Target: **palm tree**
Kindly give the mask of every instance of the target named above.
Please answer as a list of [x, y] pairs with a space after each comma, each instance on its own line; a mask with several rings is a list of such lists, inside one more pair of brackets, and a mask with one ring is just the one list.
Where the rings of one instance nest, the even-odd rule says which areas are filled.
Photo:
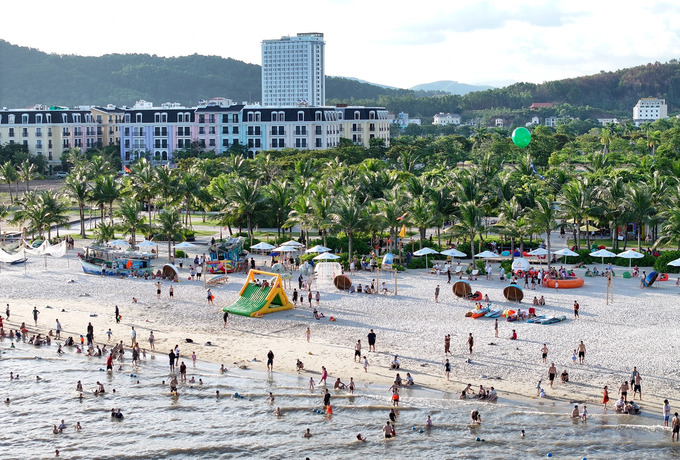
[[397, 249], [397, 241], [398, 229], [400, 225], [405, 225], [405, 220], [408, 220], [408, 216], [404, 219], [399, 219], [403, 215], [406, 208], [406, 199], [399, 186], [385, 192], [384, 198], [378, 202], [382, 216], [389, 229], [391, 243], [389, 249], [390, 250]]
[[460, 234], [467, 234], [470, 238], [471, 257], [474, 259], [475, 252], [474, 245], [474, 239], [477, 234], [482, 234], [484, 230], [483, 219], [484, 214], [483, 209], [471, 202], [467, 202], [462, 204], [459, 208], [457, 216], [458, 221], [453, 227], [458, 230]]
[[167, 240], [168, 244], [168, 257], [171, 258], [172, 252], [172, 244], [176, 241], [180, 241], [184, 239], [184, 235], [181, 228], [181, 217], [178, 210], [173, 208], [168, 210], [164, 208], [164, 212], [160, 213], [158, 217], [159, 225], [155, 227], [156, 236]]
[[[0, 205], [0, 224], [4, 218], [5, 219], [8, 216], [10, 211], [10, 207], [5, 205]], [[2, 241], [4, 244], [4, 237], [3, 235], [3, 241]], [[0, 232], [0, 236], [2, 234], [1, 230]]]
[[112, 175], [106, 175], [97, 177], [92, 188], [91, 195], [92, 199], [100, 208], [102, 221], [104, 218], [104, 213], [105, 205], [108, 205], [109, 209], [110, 222], [113, 222], [114, 215], [113, 210], [113, 203], [121, 196], [121, 188], [119, 184]]
[[341, 196], [336, 203], [336, 208], [332, 215], [332, 217], [337, 226], [345, 232], [348, 238], [348, 260], [352, 261], [353, 249], [353, 238], [356, 233], [364, 228], [366, 216], [364, 204], [358, 202], [354, 193]]
[[18, 173], [16, 168], [11, 161], [7, 161], [0, 166], [0, 179], [5, 182], [8, 186], [10, 197], [10, 204], [14, 204], [12, 193], [11, 185], [18, 180]]
[[277, 228], [277, 235], [280, 237], [283, 225], [290, 211], [290, 207], [293, 195], [292, 190], [288, 181], [285, 180], [281, 182], [277, 181], [270, 183], [265, 192], [268, 198], [269, 206], [273, 211], [275, 216]]
[[312, 213], [313, 225], [320, 230], [324, 247], [327, 243], [327, 231], [332, 225], [331, 211], [333, 206], [333, 198], [327, 194], [327, 190], [323, 189], [315, 189], [310, 198], [310, 204], [312, 208]]
[[253, 217], [263, 201], [264, 197], [262, 190], [259, 185], [258, 181], [253, 182], [246, 178], [238, 177], [232, 182], [229, 196], [230, 202], [226, 203], [226, 209], [233, 214], [237, 214], [245, 218], [250, 238], [250, 243], [252, 246], [253, 234]]
[[133, 196], [139, 201], [146, 203], [148, 211], [148, 217], [149, 223], [151, 223], [152, 203], [155, 196], [156, 176], [153, 166], [146, 158], [143, 158], [133, 165], [132, 170], [131, 181], [133, 189]]
[[173, 199], [178, 189], [178, 182], [176, 174], [166, 165], [164, 165], [159, 167], [155, 168], [156, 184], [154, 188], [158, 194], [163, 200], [164, 208], [168, 206], [168, 201], [174, 201]]
[[31, 179], [35, 178], [37, 173], [35, 164], [32, 163], [27, 159], [22, 162], [18, 168], [18, 173], [22, 181], [26, 182], [26, 192], [30, 191], [29, 190], [29, 183]]
[[90, 197], [90, 187], [85, 176], [80, 174], [74, 175], [73, 174], [68, 176], [65, 182], [64, 191], [67, 196], [77, 201], [79, 210], [80, 226], [80, 236], [84, 239], [86, 238], [85, 225], [85, 206]]
[[55, 225], [59, 226], [65, 224], [68, 220], [66, 214], [67, 210], [65, 205], [61, 202], [58, 194], [52, 191], [43, 190], [36, 192], [28, 192], [18, 200], [20, 207], [15, 213], [12, 221], [16, 223], [26, 223], [28, 231], [32, 233], [38, 232], [39, 237], [43, 237], [46, 228], [48, 232], [48, 239], [51, 239], [51, 226]]
[[111, 223], [101, 222], [94, 228], [94, 235], [96, 243], [106, 243], [111, 240], [115, 239], [115, 226]]
[[137, 231], [143, 232], [150, 228], [145, 222], [145, 218], [140, 214], [143, 210], [143, 204], [133, 198], [129, 198], [122, 202], [116, 215], [121, 219], [117, 227], [122, 231], [124, 235], [128, 234], [131, 236], [132, 244], [136, 245], [136, 237]]
[[420, 249], [422, 249], [424, 240], [426, 236], [426, 229], [434, 223], [434, 209], [431, 202], [423, 196], [412, 199], [409, 208], [409, 220], [418, 228], [419, 232]]
[[[583, 179], [574, 181], [564, 185], [561, 191], [562, 195], [561, 199], [559, 203], [564, 217], [571, 220], [575, 225], [574, 235], [576, 248], [579, 249], [580, 245], [581, 229], [581, 225], [591, 217], [592, 208], [593, 189], [587, 180]], [[589, 238], [590, 232], [587, 232], [587, 239], [588, 249], [590, 249], [590, 242]]]
[[656, 211], [653, 205], [653, 201], [652, 196], [647, 185], [643, 184], [631, 184], [627, 194], [626, 200], [628, 209], [627, 215], [630, 220], [636, 223], [637, 233], [638, 251], [641, 251], [642, 231], [642, 226], [650, 222]]
[[536, 207], [531, 210], [531, 218], [536, 228], [546, 233], [546, 244], [548, 253], [547, 257], [548, 263], [548, 270], [550, 270], [551, 262], [551, 239], [550, 239], [552, 230], [556, 229], [558, 225], [557, 221], [558, 211], [554, 204], [545, 197], [541, 196], [536, 199]]

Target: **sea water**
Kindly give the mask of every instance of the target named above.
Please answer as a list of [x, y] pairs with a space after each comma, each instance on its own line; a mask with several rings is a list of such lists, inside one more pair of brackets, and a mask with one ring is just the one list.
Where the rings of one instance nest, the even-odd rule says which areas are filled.
[[[55, 345], [36, 347], [19, 341], [12, 349], [8, 339], [0, 342], [0, 410], [3, 422], [0, 450], [3, 458], [53, 458], [57, 448], [63, 458], [253, 458], [264, 459], [311, 458], [480, 458], [569, 458], [575, 459], [649, 458], [680, 454], [680, 446], [670, 443], [670, 432], [662, 427], [661, 414], [644, 412], [636, 416], [603, 413], [601, 406], [590, 405], [587, 423], [568, 418], [572, 406], [563, 401], [539, 400], [517, 402], [504, 399], [501, 393], [498, 403], [458, 399], [458, 395], [419, 387], [402, 389], [395, 439], [383, 440], [381, 430], [392, 407], [390, 389], [377, 385], [358, 385], [354, 395], [330, 389], [333, 415], [322, 413], [323, 389], [308, 390], [309, 374], [292, 375], [233, 368], [221, 375], [217, 365], [182, 359], [188, 366], [187, 378], [203, 379], [203, 384], [180, 383], [179, 396], [170, 395], [168, 384], [170, 377], [166, 355], [147, 356], [135, 370], [126, 359], [121, 370], [117, 361], [113, 372], [105, 372], [105, 358], [76, 355], [71, 348], [59, 357]], [[484, 422], [479, 426], [470, 426], [470, 410], [479, 409]], [[63, 419], [68, 427], [60, 434], [53, 434], [51, 428]], [[92, 394], [98, 380], [106, 386], [106, 394], [99, 396]], [[124, 420], [111, 419], [110, 409], [121, 409]], [[82, 400], [75, 390], [78, 379], [84, 387]], [[312, 438], [301, 437], [306, 427], [311, 429]], [[356, 442], [357, 432], [367, 438], [369, 442]], [[426, 416], [431, 415], [433, 427], [425, 427]], [[21, 375], [19, 380], [10, 381], [9, 372]], [[284, 414], [277, 418], [272, 412], [279, 406]], [[268, 403], [269, 391], [276, 397], [273, 404]], [[73, 427], [79, 421], [84, 429], [76, 431]], [[525, 438], [519, 437], [522, 429], [527, 433]]]

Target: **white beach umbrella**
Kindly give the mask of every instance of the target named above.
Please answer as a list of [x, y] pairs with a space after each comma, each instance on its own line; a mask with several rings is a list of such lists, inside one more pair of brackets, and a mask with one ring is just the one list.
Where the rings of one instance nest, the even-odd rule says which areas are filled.
[[157, 246], [157, 243], [149, 240], [145, 240], [136, 245], [139, 247], [153, 247]]
[[293, 240], [289, 240], [289, 241], [282, 243], [281, 246], [287, 246], [300, 247], [304, 247], [305, 245], [297, 241]]
[[426, 257], [430, 254], [439, 254], [439, 252], [434, 250], [434, 249], [427, 247], [424, 248], [419, 250], [413, 253], [414, 256], [423, 256], [423, 254], [426, 258], [426, 268], [428, 268], [429, 267], [428, 262], [428, 257]]
[[321, 245], [317, 245], [313, 247], [306, 250], [305, 252], [308, 253], [320, 253], [327, 252], [331, 251], [331, 249], [323, 246]]
[[667, 264], [668, 265], [676, 267], [680, 267], [680, 258], [672, 261]]
[[175, 249], [188, 249], [195, 248], [196, 246], [196, 245], [185, 241], [175, 245]]
[[578, 256], [579, 254], [573, 251], [568, 248], [565, 248], [554, 252], [553, 254], [561, 256]]
[[476, 255], [475, 256], [475, 257], [484, 258], [492, 258], [499, 257], [499, 255], [490, 251], [486, 250]]
[[111, 246], [123, 247], [127, 247], [131, 245], [125, 240], [123, 239], [116, 239], [118, 240], [114, 240], [108, 243]]
[[296, 247], [290, 246], [283, 246], [283, 245], [273, 249], [273, 252], [296, 252], [298, 249]]
[[604, 262], [603, 260], [606, 256], [606, 258], [616, 257], [616, 254], [613, 253], [605, 249], [601, 249], [597, 251], [595, 251], [590, 253], [590, 256], [595, 257], [600, 257], [602, 258], [602, 263], [604, 266]]
[[338, 259], [341, 257], [336, 255], [329, 252], [324, 252], [319, 255], [313, 258], [313, 260], [333, 260]]
[[260, 250], [271, 250], [275, 248], [275, 246], [265, 242], [261, 242], [251, 246], [250, 250], [251, 249]]
[[617, 257], [625, 258], [629, 259], [629, 269], [631, 268], [632, 260], [633, 259], [645, 258], [644, 257], [644, 255], [632, 249], [623, 252], [617, 255]]
[[565, 257], [570, 256], [570, 257], [579, 256], [579, 254], [573, 251], [568, 248], [565, 248], [554, 252], [553, 254], [556, 255]]
[[538, 248], [528, 252], [529, 255], [536, 256], [544, 256], [548, 254], [548, 252], [546, 249], [542, 248]]
[[467, 254], [464, 253], [456, 249], [449, 249], [444, 251], [440, 252], [440, 254], [453, 257], [459, 257], [459, 258], [463, 257], [467, 257]]

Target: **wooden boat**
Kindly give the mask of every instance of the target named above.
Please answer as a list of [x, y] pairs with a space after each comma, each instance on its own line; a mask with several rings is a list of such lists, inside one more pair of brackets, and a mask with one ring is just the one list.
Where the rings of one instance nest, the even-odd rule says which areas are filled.
[[154, 268], [150, 263], [151, 258], [156, 256], [154, 254], [134, 251], [123, 251], [101, 246], [92, 245], [85, 247], [85, 254], [79, 253], [78, 256], [84, 273], [102, 276], [102, 267], [106, 276], [140, 276], [149, 275], [154, 272]]

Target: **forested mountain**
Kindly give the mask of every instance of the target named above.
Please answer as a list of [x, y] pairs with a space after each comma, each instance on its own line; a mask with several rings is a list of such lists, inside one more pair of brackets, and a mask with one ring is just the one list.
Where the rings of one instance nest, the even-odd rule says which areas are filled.
[[[0, 39], [0, 105], [12, 108], [30, 106], [40, 103], [50, 105], [106, 104], [131, 105], [140, 98], [159, 104], [167, 101], [195, 105], [199, 100], [217, 96], [227, 97], [236, 101], [259, 101], [261, 96], [261, 66], [215, 56], [194, 55], [174, 58], [168, 58], [145, 54], [112, 54], [96, 57], [49, 54], [35, 49], [17, 46]], [[351, 97], [374, 99], [382, 95], [403, 95], [412, 91], [389, 89], [348, 79], [327, 77], [327, 97], [347, 100]]]
[[473, 85], [462, 83], [455, 81], [445, 80], [443, 81], [437, 81], [429, 83], [416, 85], [411, 88], [412, 90], [434, 92], [440, 94], [444, 93], [462, 95], [472, 92], [493, 89], [494, 87], [486, 85]]
[[[218, 96], [227, 97], [237, 101], [259, 101], [261, 92], [261, 66], [215, 56], [194, 55], [174, 58], [167, 58], [143, 54], [113, 54], [96, 57], [48, 54], [35, 49], [17, 46], [0, 39], [0, 106], [15, 107], [31, 106], [38, 103], [52, 105], [102, 104], [131, 105], [135, 100], [144, 99], [159, 104], [167, 101], [195, 105], [198, 100]], [[439, 112], [461, 112], [503, 108], [510, 110], [526, 108], [533, 102], [553, 102], [579, 107], [588, 106], [620, 115], [630, 116], [632, 108], [640, 97], [664, 97], [671, 112], [680, 107], [680, 62], [673, 60], [667, 63], [656, 63], [583, 77], [548, 82], [540, 84], [518, 83], [502, 88], [471, 92], [465, 95], [429, 96], [426, 92], [388, 88], [347, 78], [327, 77], [326, 97], [329, 104], [342, 102], [385, 106], [394, 112], [407, 111], [412, 116], [429, 117]]]

